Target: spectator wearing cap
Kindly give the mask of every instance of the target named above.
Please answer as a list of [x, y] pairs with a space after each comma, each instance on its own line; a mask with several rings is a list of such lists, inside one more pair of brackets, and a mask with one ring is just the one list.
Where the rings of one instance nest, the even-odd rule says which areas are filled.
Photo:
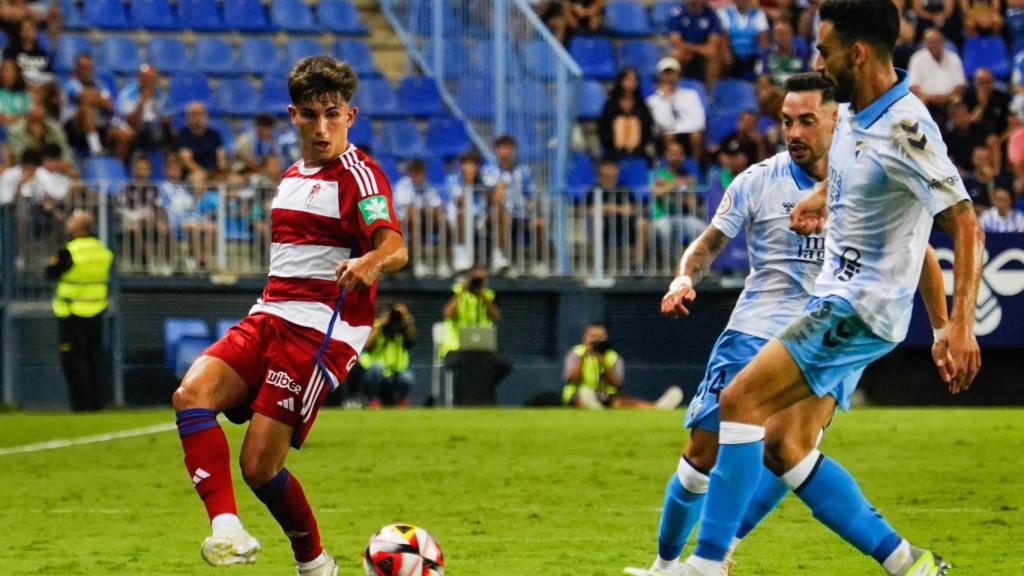
[[71, 164], [74, 159], [63, 128], [57, 121], [47, 117], [42, 106], [38, 104], [30, 104], [25, 117], [12, 124], [8, 131], [7, 144], [15, 161], [19, 161], [24, 152], [29, 149], [43, 150], [49, 143], [58, 146], [61, 150], [63, 160]]
[[940, 127], [945, 121], [949, 105], [958, 100], [966, 85], [966, 79], [962, 62], [957, 54], [945, 49], [945, 39], [941, 31], [935, 28], [925, 31], [924, 40], [925, 47], [917, 51], [910, 59], [908, 71], [910, 88], [926, 105]]
[[734, 4], [728, 4], [718, 10], [717, 14], [727, 33], [726, 37], [730, 50], [724, 53], [731, 59], [729, 68], [731, 76], [748, 80], [755, 79], [755, 69], [759, 55], [769, 46], [769, 22], [764, 12], [755, 4], [755, 0], [736, 0]]
[[654, 123], [649, 107], [639, 92], [639, 76], [636, 68], [626, 68], [620, 71], [618, 78], [608, 97], [597, 123], [598, 134], [604, 154], [616, 157], [647, 156], [651, 153], [649, 150], [654, 142]]
[[233, 171], [240, 174], [246, 175], [255, 173], [259, 171], [265, 157], [269, 155], [280, 156], [275, 130], [275, 122], [274, 117], [268, 114], [261, 114], [256, 117], [254, 127], [244, 132], [237, 137], [234, 144], [235, 165]]
[[127, 82], [117, 96], [115, 125], [131, 131], [134, 135], [133, 145], [135, 150], [154, 151], [169, 141], [170, 120], [165, 112], [166, 96], [158, 84], [158, 71], [153, 65], [144, 63], [140, 67], [135, 77]]
[[713, 86], [720, 74], [722, 63], [721, 55], [725, 49], [724, 28], [716, 12], [706, 5], [705, 0], [686, 0], [675, 8], [668, 22], [670, 44], [672, 49], [672, 55], [682, 66], [683, 76], [705, 82], [709, 89]]
[[660, 60], [657, 67], [658, 73], [656, 90], [646, 99], [653, 118], [655, 135], [659, 138], [659, 149], [663, 150], [666, 143], [671, 140], [679, 141], [691, 156], [700, 158], [703, 152], [703, 135], [706, 125], [705, 111], [698, 93], [694, 90], [678, 86], [681, 67], [673, 57], [665, 57]]
[[1003, 188], [998, 188], [993, 191], [992, 198], [992, 207], [983, 212], [980, 218], [980, 222], [984, 231], [988, 233], [1017, 233], [1024, 232], [1024, 214], [1014, 208], [1013, 203], [1013, 198], [1009, 191]]

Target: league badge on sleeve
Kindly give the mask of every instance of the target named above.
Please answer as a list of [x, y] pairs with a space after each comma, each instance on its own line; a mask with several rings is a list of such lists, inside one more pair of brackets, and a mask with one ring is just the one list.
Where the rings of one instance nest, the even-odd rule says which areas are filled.
[[391, 219], [386, 199], [378, 195], [366, 198], [360, 201], [358, 205], [361, 214], [364, 221], [367, 225], [379, 220], [390, 222]]

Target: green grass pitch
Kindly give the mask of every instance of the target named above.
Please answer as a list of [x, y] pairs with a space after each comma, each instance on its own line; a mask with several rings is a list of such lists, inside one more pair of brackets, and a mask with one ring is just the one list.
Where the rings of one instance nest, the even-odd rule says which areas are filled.
[[[663, 487], [686, 435], [679, 425], [683, 412], [526, 410], [385, 411], [357, 412], [323, 411], [304, 450], [291, 454], [288, 466], [301, 480], [317, 512], [326, 547], [336, 555], [346, 576], [361, 574], [359, 555], [369, 536], [380, 526], [397, 520], [422, 525], [435, 534], [448, 556], [448, 573], [458, 576], [617, 575], [626, 565], [645, 565], [652, 560]], [[248, 528], [262, 541], [265, 550], [255, 566], [215, 570], [202, 563], [197, 550], [208, 529], [204, 511], [183, 468], [177, 434], [168, 432], [38, 452], [0, 455], [0, 575], [246, 575], [295, 574], [287, 542], [269, 515], [234, 473], [240, 512]], [[948, 557], [955, 565], [954, 575], [1024, 575], [1024, 409], [865, 409], [838, 416], [822, 447], [855, 473], [871, 500], [905, 536]], [[828, 575], [833, 576], [880, 574], [876, 566], [816, 522], [799, 500], [791, 497], [740, 547], [737, 557], [740, 576]], [[170, 409], [81, 415], [52, 414], [0, 414], [0, 448], [171, 422]], [[225, 423], [235, 456], [245, 428]]]

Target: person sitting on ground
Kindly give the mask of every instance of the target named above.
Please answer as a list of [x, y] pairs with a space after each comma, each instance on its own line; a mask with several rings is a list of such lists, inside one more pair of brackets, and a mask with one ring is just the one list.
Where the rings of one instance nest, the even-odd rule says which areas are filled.
[[415, 321], [407, 306], [402, 303], [396, 303], [386, 312], [377, 318], [357, 365], [362, 369], [353, 372], [354, 391], [358, 395], [357, 400], [361, 404], [365, 402], [371, 407], [392, 406], [408, 407], [408, 396], [415, 383], [415, 376], [410, 367], [410, 351], [415, 342], [416, 334]]

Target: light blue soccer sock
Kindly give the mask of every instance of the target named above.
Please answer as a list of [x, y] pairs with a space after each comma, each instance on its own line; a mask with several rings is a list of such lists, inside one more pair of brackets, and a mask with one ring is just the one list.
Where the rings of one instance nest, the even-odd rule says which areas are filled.
[[775, 509], [786, 495], [790, 493], [790, 488], [778, 477], [766, 468], [762, 472], [758, 485], [743, 518], [736, 536], [737, 539], [743, 539], [770, 513]]
[[900, 546], [902, 539], [891, 526], [875, 509], [865, 497], [854, 478], [840, 465], [815, 449], [796, 466], [783, 475], [783, 480], [811, 510], [816, 518], [863, 553], [872, 556], [880, 565]]
[[763, 426], [731, 422], [721, 422], [719, 437], [720, 447], [716, 466], [712, 470], [702, 524], [693, 556], [719, 564], [724, 558], [756, 488], [763, 469], [764, 440], [765, 430]]
[[680, 459], [678, 469], [670, 478], [666, 487], [658, 539], [658, 558], [663, 561], [674, 561], [679, 557], [692, 529], [701, 515], [708, 484], [708, 476], [694, 467], [684, 456]]

